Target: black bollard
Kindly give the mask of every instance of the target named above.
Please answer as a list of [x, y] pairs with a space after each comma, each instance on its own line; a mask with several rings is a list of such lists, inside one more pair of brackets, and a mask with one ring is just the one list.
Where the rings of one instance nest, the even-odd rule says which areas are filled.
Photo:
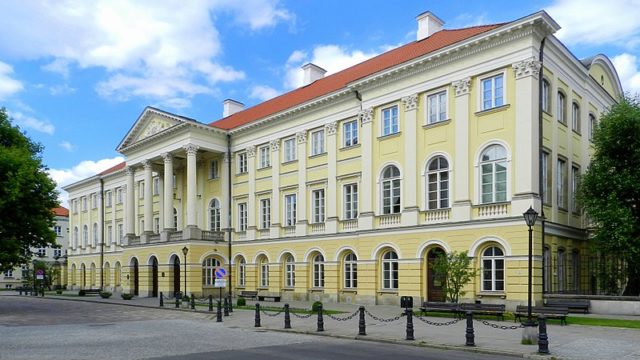
[[229, 310], [230, 313], [234, 312], [233, 311], [233, 304], [231, 294], [228, 294]]
[[45, 295], [45, 293], [44, 286], [41, 290], [41, 296], [44, 297]]
[[192, 310], [195, 310], [195, 297], [193, 293], [192, 293], [190, 301], [191, 301], [190, 305]]
[[224, 297], [224, 305], [223, 310], [224, 308], [224, 316], [229, 316], [229, 303], [227, 297]]
[[324, 330], [323, 312], [323, 308], [321, 304], [318, 308], [317, 327], [317, 332], [323, 332]]
[[20, 288], [19, 291], [19, 295], [22, 296], [22, 288]]
[[538, 348], [538, 353], [543, 354], [549, 354], [549, 344], [545, 317], [543, 315], [539, 315], [538, 318], [539, 323]]
[[160, 292], [159, 295], [159, 305], [160, 307], [164, 307], [163, 296], [163, 292]]
[[468, 346], [475, 346], [475, 339], [473, 323], [473, 314], [471, 311], [467, 311], [466, 314], [466, 341], [465, 345]]
[[287, 329], [291, 329], [290, 312], [289, 305], [290, 304], [286, 303], [284, 305], [284, 314], [285, 312], [284, 321], [284, 328]]
[[413, 321], [412, 318], [413, 314], [413, 310], [411, 309], [406, 309], [406, 315], [407, 319], [406, 328], [406, 340], [415, 340], [414, 335]]
[[209, 295], [208, 299], [209, 301], [209, 311], [212, 312], [213, 310], [213, 300], [212, 295]]
[[260, 305], [261, 304], [257, 303], [255, 305], [255, 323], [254, 327], [261, 327], [260, 310]]
[[175, 308], [179, 308], [180, 306], [180, 301], [176, 296], [175, 301]]
[[365, 313], [365, 309], [364, 306], [360, 306], [359, 309], [359, 331], [358, 335], [366, 335]]
[[217, 301], [216, 319], [216, 322], [221, 322], [223, 321], [222, 316], [221, 302], [219, 301]]

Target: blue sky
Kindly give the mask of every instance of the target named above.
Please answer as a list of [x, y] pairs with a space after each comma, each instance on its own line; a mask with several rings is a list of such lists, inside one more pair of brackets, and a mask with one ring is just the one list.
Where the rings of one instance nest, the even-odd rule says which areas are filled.
[[232, 98], [250, 106], [299, 86], [301, 81], [300, 65], [312, 62], [333, 73], [384, 51], [415, 39], [416, 16], [428, 9], [445, 21], [445, 29], [514, 20], [542, 9], [546, 10], [563, 28], [556, 34], [579, 59], [602, 52], [614, 61], [626, 92], [640, 93], [640, 0], [467, 1], [424, 1], [242, 0], [147, 1], [96, 0], [92, 1], [40, 1], [4, 0], [0, 4], [0, 104], [28, 135], [45, 146], [43, 157], [54, 180], [63, 185], [88, 177], [123, 160], [114, 149], [146, 106], [151, 105], [205, 122], [221, 118], [223, 99]]

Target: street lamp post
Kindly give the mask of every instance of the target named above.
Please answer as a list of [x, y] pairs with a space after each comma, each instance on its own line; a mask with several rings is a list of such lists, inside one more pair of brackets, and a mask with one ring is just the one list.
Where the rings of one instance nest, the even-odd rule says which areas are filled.
[[528, 298], [527, 317], [527, 321], [525, 326], [533, 326], [535, 325], [532, 320], [532, 254], [532, 227], [534, 226], [538, 216], [538, 214], [531, 206], [523, 215], [528, 228], [529, 241], [528, 244]]
[[183, 246], [182, 252], [184, 256], [184, 295], [187, 295], [187, 256], [189, 249], [185, 246], [184, 248]]

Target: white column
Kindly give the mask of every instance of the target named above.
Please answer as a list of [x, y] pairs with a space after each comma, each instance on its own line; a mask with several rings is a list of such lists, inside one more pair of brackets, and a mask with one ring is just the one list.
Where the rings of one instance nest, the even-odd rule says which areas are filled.
[[226, 152], [223, 159], [223, 167], [224, 167], [221, 171], [222, 176], [220, 177], [221, 189], [221, 193], [227, 195], [221, 197], [220, 201], [221, 217], [221, 229], [227, 229], [231, 226], [230, 223], [230, 215], [228, 212], [228, 205], [232, 198], [232, 194], [228, 194], [229, 184], [232, 177], [230, 168], [229, 164], [230, 158]]
[[98, 220], [98, 237], [100, 240], [100, 242], [97, 242], [97, 246], [101, 246], [100, 245], [104, 246], [105, 242], [104, 223], [103, 200], [103, 192], [98, 192], [97, 194], [97, 198]]
[[470, 177], [469, 169], [474, 160], [469, 158], [469, 104], [471, 85], [471, 78], [466, 78], [452, 83], [455, 94], [455, 119], [454, 123], [455, 139], [455, 157], [453, 160], [453, 199], [451, 219], [454, 221], [468, 221], [471, 217], [471, 201], [469, 193], [469, 183], [473, 176]]
[[360, 204], [358, 229], [373, 229], [374, 211], [373, 202], [376, 192], [373, 186], [372, 160], [373, 144], [375, 140], [373, 132], [373, 108], [366, 108], [361, 111], [359, 115], [361, 122], [361, 134], [360, 138], [362, 146], [361, 157], [362, 180], [358, 192]]
[[325, 233], [336, 233], [338, 224], [337, 207], [338, 200], [337, 197], [338, 194], [336, 177], [337, 173], [337, 153], [338, 149], [337, 142], [337, 122], [332, 122], [325, 125], [325, 133], [327, 137], [326, 149], [327, 153], [328, 181], [325, 198], [326, 218], [326, 222]]
[[306, 235], [308, 222], [307, 219], [307, 205], [306, 173], [306, 162], [307, 158], [306, 153], [307, 153], [306, 149], [307, 145], [306, 141], [307, 135], [306, 131], [301, 131], [296, 134], [297, 143], [298, 167], [298, 182], [297, 205], [297, 209], [296, 213], [297, 217], [296, 228], [296, 236], [302, 236]]
[[196, 220], [196, 155], [198, 150], [198, 146], [191, 144], [183, 146], [187, 154], [187, 196], [186, 207], [187, 216], [186, 227], [197, 227]]
[[280, 147], [280, 139], [275, 139], [270, 141], [270, 146], [272, 153], [271, 159], [272, 171], [272, 185], [271, 208], [271, 225], [270, 238], [276, 238], [280, 236], [280, 203], [281, 199], [280, 192], [280, 176], [279, 171], [280, 161], [280, 155], [279, 151]]
[[150, 160], [143, 160], [144, 172], [144, 229], [141, 229], [146, 233], [151, 233], [153, 230], [153, 195], [152, 190], [153, 186], [152, 171], [152, 165]]
[[247, 224], [246, 239], [251, 240], [256, 238], [256, 216], [257, 212], [255, 199], [256, 177], [256, 159], [255, 155], [256, 151], [256, 146], [249, 146], [246, 150], [248, 177], [248, 202], [247, 217], [248, 215]]
[[126, 188], [122, 190], [125, 191], [126, 197], [125, 225], [126, 229], [125, 228], [126, 235], [135, 235], [135, 206], [134, 183], [134, 170], [132, 167], [128, 166], [125, 171], [126, 171], [127, 182], [126, 183]]
[[173, 162], [172, 155], [169, 153], [163, 153], [162, 157], [164, 161], [164, 183], [163, 196], [164, 200], [163, 205], [164, 230], [168, 230], [173, 229], [174, 226], [173, 215]]
[[417, 159], [417, 134], [418, 130], [417, 119], [418, 94], [413, 94], [402, 99], [405, 111], [403, 136], [404, 144], [404, 163], [402, 176], [403, 180], [402, 196], [403, 208], [401, 218], [401, 222], [403, 226], [410, 226], [418, 224], [418, 219], [419, 211], [417, 199], [418, 190], [417, 183]]

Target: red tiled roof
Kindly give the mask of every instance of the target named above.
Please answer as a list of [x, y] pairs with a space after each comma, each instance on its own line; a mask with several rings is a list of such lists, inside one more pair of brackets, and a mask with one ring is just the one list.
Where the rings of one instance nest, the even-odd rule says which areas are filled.
[[124, 168], [126, 164], [126, 162], [122, 162], [104, 171], [99, 173], [98, 175], [106, 175], [115, 172]]
[[352, 82], [448, 46], [503, 25], [504, 24], [495, 24], [491, 25], [479, 26], [460, 29], [446, 30], [439, 31], [427, 38], [420, 41], [415, 41], [382, 54], [331, 75], [267, 101], [209, 124], [211, 126], [227, 130], [237, 127], [282, 111], [324, 95], [340, 90]]
[[69, 211], [67, 208], [61, 207], [56, 207], [58, 208], [54, 208], [53, 211], [56, 216], [64, 216], [68, 217], [69, 215]]

